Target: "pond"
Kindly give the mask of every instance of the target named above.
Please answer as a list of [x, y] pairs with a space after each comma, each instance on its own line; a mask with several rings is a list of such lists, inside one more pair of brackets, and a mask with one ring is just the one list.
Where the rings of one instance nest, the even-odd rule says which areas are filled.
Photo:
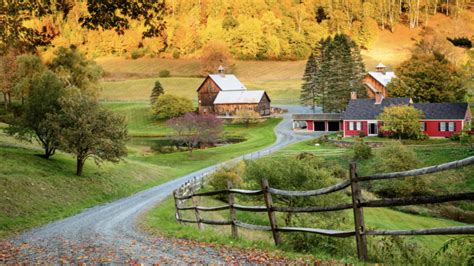
[[[185, 144], [168, 137], [131, 137], [129, 141], [128, 140], [128, 145], [134, 147], [134, 148], [150, 150], [150, 151], [158, 153], [169, 153], [185, 151], [188, 149]], [[241, 142], [246, 140], [241, 136], [225, 136], [214, 143], [200, 143], [193, 149], [202, 149], [212, 147], [220, 146], [237, 143]]]

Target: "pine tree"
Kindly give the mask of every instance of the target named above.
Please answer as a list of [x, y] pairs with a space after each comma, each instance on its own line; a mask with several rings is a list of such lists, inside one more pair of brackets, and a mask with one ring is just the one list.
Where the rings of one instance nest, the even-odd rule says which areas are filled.
[[317, 73], [317, 69], [316, 60], [313, 52], [308, 58], [303, 79], [304, 82], [302, 86], [300, 97], [301, 103], [304, 105], [311, 106], [313, 112], [315, 111], [316, 101], [316, 93], [314, 83], [314, 79]]
[[151, 102], [151, 105], [154, 105], [158, 97], [164, 93], [164, 90], [160, 82], [157, 80], [154, 85], [150, 98]]
[[314, 91], [318, 104], [322, 107], [324, 112], [339, 112], [343, 111], [346, 105], [349, 100], [351, 91], [355, 91], [362, 96], [366, 93], [362, 84], [362, 80], [365, 74], [365, 71], [359, 49], [355, 43], [347, 36], [343, 34], [339, 34], [332, 38], [328, 37], [327, 39], [320, 42], [320, 52], [318, 72], [313, 77], [312, 88]]

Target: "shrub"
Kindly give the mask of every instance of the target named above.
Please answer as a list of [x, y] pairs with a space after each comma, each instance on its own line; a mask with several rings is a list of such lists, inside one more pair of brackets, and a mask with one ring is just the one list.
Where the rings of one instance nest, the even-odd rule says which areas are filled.
[[462, 134], [456, 133], [455, 133], [449, 138], [453, 141], [460, 141], [460, 135]]
[[252, 110], [242, 109], [236, 111], [235, 117], [232, 122], [236, 124], [244, 124], [247, 128], [250, 124], [259, 123], [262, 119], [260, 115], [260, 114]]
[[358, 141], [353, 147], [354, 154], [353, 157], [354, 160], [369, 159], [372, 155], [372, 148], [368, 145], [362, 141]]
[[[243, 182], [242, 175], [244, 171], [245, 165], [242, 161], [232, 166], [225, 166], [219, 169], [211, 175], [208, 181], [213, 190], [223, 190], [227, 189], [227, 182], [231, 180], [233, 187], [237, 188], [242, 187]], [[226, 200], [228, 195], [222, 194], [215, 197], [221, 200]]]
[[359, 137], [362, 138], [366, 137], [366, 133], [363, 131], [359, 131], [358, 134]]
[[330, 140], [329, 139], [327, 135], [323, 135], [319, 137], [313, 141], [313, 144], [317, 144], [315, 143], [322, 144], [326, 143]]
[[[378, 173], [385, 172], [391, 172], [404, 171], [417, 168], [420, 164], [415, 152], [409, 147], [404, 145], [398, 141], [393, 141], [378, 150], [375, 165], [375, 169]], [[416, 177], [408, 177], [401, 179], [382, 180], [373, 182], [372, 186], [372, 190], [379, 195], [385, 197], [410, 196], [419, 195], [423, 195], [429, 192], [429, 177], [425, 176], [418, 176]]]
[[136, 49], [131, 52], [131, 58], [133, 59], [137, 59], [143, 57], [145, 54], [145, 50], [141, 48], [137, 49]]
[[189, 112], [193, 112], [194, 108], [192, 103], [189, 99], [172, 95], [167, 94], [163, 94], [158, 97], [154, 105], [152, 106], [152, 110], [157, 119], [167, 119], [177, 117]]
[[180, 52], [178, 50], [174, 50], [172, 54], [173, 58], [175, 59], [179, 59], [180, 57]]
[[[245, 179], [248, 185], [252, 188], [260, 188], [260, 183], [263, 178], [267, 179], [271, 187], [289, 190], [309, 190], [321, 188], [337, 183], [337, 179], [333, 175], [331, 170], [325, 167], [324, 161], [318, 157], [306, 153], [302, 153], [296, 157], [274, 158], [266, 158], [255, 161], [248, 161], [245, 171]], [[287, 243], [293, 250], [300, 251], [312, 251], [316, 248], [320, 250], [322, 249], [329, 252], [339, 252], [346, 245], [350, 245], [351, 240], [347, 239], [339, 239], [320, 236], [312, 234], [295, 233], [297, 234], [284, 234], [284, 243]], [[285, 226], [327, 228], [340, 228], [346, 226], [345, 224], [344, 214], [337, 212], [313, 214], [297, 214], [287, 213], [284, 217]], [[348, 200], [347, 195], [340, 193], [334, 193], [319, 197], [293, 197], [273, 196], [274, 203], [290, 207], [317, 206], [328, 205], [335, 202], [342, 202]]]
[[165, 69], [163, 71], [162, 69], [159, 73], [159, 77], [163, 78], [168, 77], [170, 77], [170, 71]]

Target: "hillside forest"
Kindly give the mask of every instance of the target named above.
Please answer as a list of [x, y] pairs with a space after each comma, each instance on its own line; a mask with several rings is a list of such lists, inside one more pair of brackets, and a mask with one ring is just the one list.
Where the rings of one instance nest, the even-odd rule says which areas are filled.
[[[153, 23], [132, 12], [119, 18], [128, 20], [126, 24], [116, 23], [117, 28], [105, 27], [98, 21], [99, 26], [92, 27], [84, 27], [84, 17], [94, 20], [96, 15], [87, 1], [75, 0], [57, 1], [60, 8], [53, 8], [44, 12], [29, 12], [22, 10], [10, 10], [23, 25], [39, 32], [46, 38], [44, 45], [36, 47], [46, 60], [53, 58], [55, 47], [75, 45], [89, 57], [120, 56], [131, 58], [138, 58], [142, 56], [176, 58], [199, 58], [203, 50], [219, 47], [228, 51], [233, 58], [246, 60], [250, 59], [295, 60], [307, 58], [320, 40], [336, 34], [347, 34], [363, 49], [369, 49], [374, 43], [381, 31], [397, 32], [401, 25], [406, 26], [402, 29], [418, 30], [422, 27], [423, 35], [446, 41], [446, 36], [453, 38], [470, 38], [474, 27], [472, 14], [469, 10], [469, 0], [384, 0], [380, 1], [344, 0], [333, 1], [321, 0], [242, 0], [238, 1], [222, 0], [169, 0], [153, 5], [157, 12], [144, 14], [156, 17]], [[431, 24], [431, 19], [438, 15], [449, 17], [449, 22], [439, 27]], [[12, 4], [7, 1], [3, 4], [10, 9]]]

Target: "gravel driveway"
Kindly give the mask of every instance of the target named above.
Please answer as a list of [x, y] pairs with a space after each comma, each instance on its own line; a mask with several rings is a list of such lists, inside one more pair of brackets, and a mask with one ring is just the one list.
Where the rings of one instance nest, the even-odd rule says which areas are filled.
[[[72, 263], [139, 263], [150, 264], [154, 263], [177, 264], [200, 263], [261, 263], [259, 256], [252, 255], [247, 251], [243, 252], [237, 249], [227, 249], [210, 245], [197, 243], [192, 241], [153, 237], [137, 230], [136, 223], [138, 217], [171, 194], [174, 189], [193, 177], [213, 171], [218, 168], [219, 164], [200, 170], [116, 201], [88, 209], [79, 214], [44, 226], [27, 232], [0, 245], [0, 250], [4, 250], [4, 255], [0, 259], [0, 263], [45, 263], [49, 264]], [[318, 135], [312, 134], [296, 134], [291, 131], [291, 113], [307, 112], [307, 109], [296, 106], [281, 106], [290, 110], [285, 116], [283, 120], [275, 129], [277, 140], [273, 145], [250, 155], [245, 155], [245, 158], [262, 156], [288, 145]], [[284, 259], [274, 257], [271, 261], [284, 263]]]

